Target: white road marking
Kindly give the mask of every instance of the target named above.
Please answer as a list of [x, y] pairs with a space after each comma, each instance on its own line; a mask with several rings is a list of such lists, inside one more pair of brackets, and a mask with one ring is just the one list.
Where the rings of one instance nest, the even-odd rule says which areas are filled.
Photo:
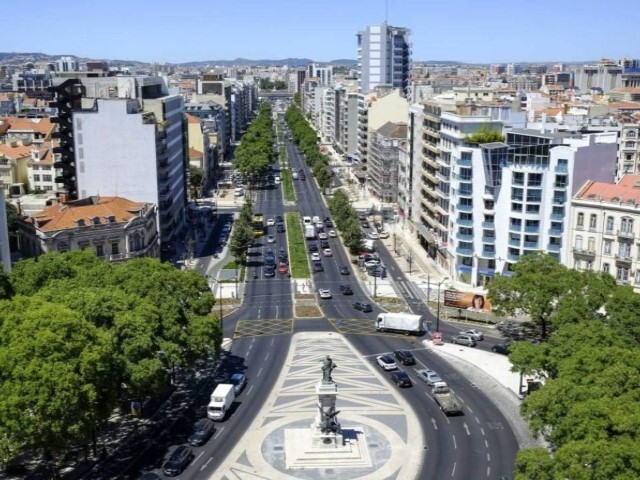
[[251, 385], [247, 391], [246, 396], [249, 396], [253, 388], [253, 385]]
[[267, 352], [266, 356], [265, 357], [265, 361], [267, 361], [268, 357], [269, 359], [270, 353], [271, 352]]
[[210, 457], [201, 468], [200, 471], [201, 469], [201, 471], [205, 469], [213, 459], [213, 457]]
[[214, 441], [216, 439], [225, 428], [226, 427], [221, 427], [213, 437]]
[[194, 463], [197, 462], [204, 453], [204, 451], [202, 451], [196, 458], [194, 462]]
[[489, 448], [489, 445], [487, 440], [485, 440], [485, 447], [488, 448]]
[[276, 319], [279, 318], [278, 315], [278, 307], [276, 304], [276, 312], [275, 317]]
[[491, 476], [490, 475], [490, 467], [487, 467], [487, 477]]
[[433, 428], [436, 430], [438, 430], [438, 428], [435, 418], [431, 418], [432, 424], [433, 424]]
[[485, 435], [485, 433], [483, 428], [480, 429], [483, 436]]
[[480, 422], [477, 416], [476, 415], [475, 419], [478, 424], [480, 424]]
[[457, 445], [456, 440], [454, 435], [452, 435], [454, 445], [454, 449], [457, 449]]
[[487, 460], [489, 463], [491, 459], [490, 454], [491, 453], [487, 453]]
[[261, 367], [258, 372], [257, 374], [258, 378], [260, 376], [263, 369], [262, 367]]
[[274, 340], [275, 340], [273, 337], [270, 343], [270, 347], [271, 346], [274, 344]]
[[468, 405], [467, 407], [470, 413], [473, 413], [473, 411]]
[[468, 426], [465, 421], [463, 424], [463, 428], [464, 428], [467, 434], [467, 435], [471, 435], [470, 431], [469, 430]]
[[456, 463], [457, 462], [454, 462], [451, 476], [453, 477], [455, 475]]

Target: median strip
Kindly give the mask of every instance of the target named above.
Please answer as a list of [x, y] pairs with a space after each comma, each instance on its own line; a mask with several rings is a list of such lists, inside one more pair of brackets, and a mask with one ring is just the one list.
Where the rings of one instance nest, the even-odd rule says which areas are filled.
[[303, 236], [301, 220], [299, 215], [294, 212], [287, 212], [285, 216], [287, 231], [287, 239], [289, 248], [290, 262], [290, 268], [292, 277], [298, 279], [309, 278], [310, 274], [305, 242]]

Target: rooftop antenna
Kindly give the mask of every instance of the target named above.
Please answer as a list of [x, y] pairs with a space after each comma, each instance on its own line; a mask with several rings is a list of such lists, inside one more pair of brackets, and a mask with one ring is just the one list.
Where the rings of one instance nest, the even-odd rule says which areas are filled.
[[385, 24], [389, 23], [388, 22], [388, 12], [389, 0], [385, 0]]

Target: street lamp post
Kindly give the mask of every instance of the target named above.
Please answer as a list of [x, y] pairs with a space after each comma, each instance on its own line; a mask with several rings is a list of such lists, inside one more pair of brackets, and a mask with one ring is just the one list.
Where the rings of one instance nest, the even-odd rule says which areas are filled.
[[448, 281], [448, 277], [443, 278], [438, 284], [437, 305], [437, 315], [436, 332], [439, 332], [440, 314], [440, 288], [443, 282], [444, 283], [447, 279]]
[[411, 275], [412, 271], [412, 256], [410, 252], [407, 259], [408, 261], [409, 271], [409, 275]]

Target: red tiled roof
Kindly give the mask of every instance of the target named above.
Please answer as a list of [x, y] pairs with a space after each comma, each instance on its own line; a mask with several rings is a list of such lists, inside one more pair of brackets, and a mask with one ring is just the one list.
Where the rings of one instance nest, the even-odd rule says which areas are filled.
[[30, 157], [31, 153], [34, 148], [34, 145], [27, 145], [27, 146], [20, 144], [13, 146], [6, 144], [0, 144], [0, 154], [1, 154], [10, 159], [15, 160], [26, 157]]
[[0, 119], [3, 123], [7, 122], [9, 125], [8, 131], [19, 131], [36, 132], [44, 135], [48, 135], [53, 131], [55, 124], [51, 123], [50, 119], [46, 117], [42, 118], [29, 118], [7, 117], [0, 117]]
[[640, 176], [636, 175], [625, 175], [618, 184], [614, 184], [590, 181], [585, 184], [580, 191], [576, 194], [575, 198], [581, 200], [596, 200], [630, 202], [640, 204]]
[[187, 122], [190, 124], [200, 124], [201, 122], [199, 118], [194, 116], [195, 115], [187, 114], [186, 113]]
[[138, 213], [144, 208], [145, 203], [134, 202], [121, 197], [95, 197], [94, 202], [87, 204], [73, 205], [77, 202], [62, 203], [53, 205], [46, 208], [33, 216], [32, 218], [38, 221], [39, 229], [44, 232], [51, 231], [63, 230], [77, 227], [77, 220], [83, 219], [87, 227], [93, 225], [92, 218], [99, 217], [102, 224], [109, 222], [107, 217], [114, 216], [116, 223], [121, 223], [126, 222], [133, 218], [138, 216]]

